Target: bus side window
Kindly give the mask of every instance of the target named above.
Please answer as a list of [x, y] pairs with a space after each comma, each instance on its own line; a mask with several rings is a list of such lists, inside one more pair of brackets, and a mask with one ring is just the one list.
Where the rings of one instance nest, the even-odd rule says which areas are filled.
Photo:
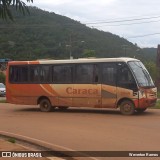
[[99, 65], [97, 64], [79, 64], [76, 66], [75, 75], [75, 83], [83, 84], [87, 83], [86, 84], [98, 83], [99, 81]]
[[28, 66], [23, 66], [19, 68], [20, 70], [20, 78], [19, 76], [20, 80], [19, 78], [20, 82], [24, 82], [22, 83], [27, 82], [28, 82]]
[[10, 71], [9, 76], [10, 74], [9, 78], [9, 81], [12, 82], [18, 82], [18, 67], [14, 66], [10, 66], [9, 73]]
[[94, 78], [94, 65], [92, 64], [79, 64], [76, 66], [75, 79], [75, 83], [83, 84], [87, 83], [85, 84], [91, 84], [95, 81]]
[[53, 65], [52, 76], [53, 82], [56, 83], [69, 84], [73, 82], [73, 70], [72, 65], [55, 65], [54, 67]]
[[100, 65], [96, 64], [94, 66], [94, 78], [93, 76], [94, 80], [93, 78], [93, 83], [98, 83], [99, 81], [99, 72], [100, 74], [99, 70], [99, 66]]
[[103, 64], [102, 65], [102, 83], [108, 85], [116, 86], [116, 64], [114, 63], [105, 63]]
[[39, 82], [39, 75], [40, 67], [38, 66], [30, 66], [30, 82], [32, 83]]
[[8, 72], [10, 72], [9, 76], [10, 74], [9, 78], [10, 82], [15, 83], [23, 83], [28, 82], [28, 66], [10, 66], [10, 71]]
[[48, 65], [42, 65], [40, 68], [40, 73], [39, 71], [40, 77], [40, 82], [43, 83], [49, 83], [51, 80], [50, 76], [51, 77], [50, 75], [52, 74], [50, 73], [51, 71], [51, 67]]

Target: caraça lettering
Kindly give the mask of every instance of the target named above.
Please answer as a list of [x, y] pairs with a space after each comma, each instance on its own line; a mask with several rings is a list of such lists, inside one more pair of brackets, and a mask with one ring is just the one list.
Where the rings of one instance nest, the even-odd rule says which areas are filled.
[[70, 87], [69, 86], [66, 90], [67, 94], [80, 94], [84, 95], [82, 94], [87, 95], [97, 95], [98, 93], [98, 89], [75, 89], [74, 87], [74, 89]]

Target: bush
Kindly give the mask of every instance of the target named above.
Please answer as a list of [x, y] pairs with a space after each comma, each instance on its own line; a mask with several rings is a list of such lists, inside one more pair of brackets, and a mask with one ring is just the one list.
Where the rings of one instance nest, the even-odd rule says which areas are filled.
[[4, 73], [2, 72], [0, 72], [0, 83], [4, 83], [5, 84], [6, 77]]
[[14, 138], [10, 138], [9, 137], [8, 142], [12, 143], [16, 143], [16, 140]]

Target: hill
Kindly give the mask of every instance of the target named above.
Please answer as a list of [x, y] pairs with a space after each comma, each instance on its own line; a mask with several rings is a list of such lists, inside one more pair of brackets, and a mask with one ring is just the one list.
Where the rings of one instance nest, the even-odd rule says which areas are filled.
[[79, 22], [66, 17], [62, 16], [39, 9], [35, 7], [30, 7], [30, 15], [23, 16], [15, 11], [13, 7], [12, 11], [15, 18], [15, 22], [7, 21], [0, 21], [0, 58], [9, 58], [15, 60], [31, 60], [44, 58], [61, 59], [69, 58], [69, 56], [71, 53], [74, 58], [82, 57], [85, 50], [94, 51], [97, 57], [121, 57], [125, 56], [134, 57], [144, 60], [148, 59], [145, 54], [146, 52], [145, 50], [141, 50], [138, 46], [133, 44], [125, 39], [111, 33], [97, 30], [97, 29], [90, 28]]
[[144, 54], [149, 60], [153, 61], [156, 61], [157, 52], [157, 48], [143, 48], [142, 50], [141, 48], [142, 54]]

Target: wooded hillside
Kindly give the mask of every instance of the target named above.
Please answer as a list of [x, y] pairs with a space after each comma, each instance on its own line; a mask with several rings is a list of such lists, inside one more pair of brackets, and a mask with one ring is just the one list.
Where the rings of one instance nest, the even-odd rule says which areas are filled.
[[90, 28], [80, 23], [69, 18], [45, 11], [39, 9], [34, 7], [30, 7], [30, 15], [23, 16], [22, 14], [18, 13], [13, 9], [13, 14], [15, 18], [14, 22], [10, 21], [6, 21], [0, 20], [0, 58], [9, 58], [13, 60], [30, 60], [46, 58], [57, 59], [62, 59], [69, 58], [70, 52], [74, 58], [83, 57], [85, 52], [93, 52], [96, 57], [122, 57], [126, 56], [131, 57], [135, 57], [144, 60], [155, 60], [155, 55], [151, 53], [149, 54], [144, 50], [140, 49], [138, 46], [131, 43], [125, 39], [111, 33], [107, 32], [100, 31], [96, 29]]

